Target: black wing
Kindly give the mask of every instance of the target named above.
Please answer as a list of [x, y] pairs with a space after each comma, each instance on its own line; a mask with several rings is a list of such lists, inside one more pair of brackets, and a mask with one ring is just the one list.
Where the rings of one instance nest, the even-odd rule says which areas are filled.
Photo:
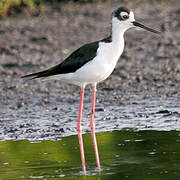
[[87, 44], [81, 47], [75, 51], [67, 58], [61, 63], [53, 67], [46, 70], [35, 73], [29, 74], [22, 77], [23, 78], [29, 77], [33, 79], [43, 77], [51, 76], [59, 74], [73, 73], [74, 72], [85, 64], [90, 61], [96, 56], [99, 45], [98, 41], [96, 42], [92, 42], [94, 43]]

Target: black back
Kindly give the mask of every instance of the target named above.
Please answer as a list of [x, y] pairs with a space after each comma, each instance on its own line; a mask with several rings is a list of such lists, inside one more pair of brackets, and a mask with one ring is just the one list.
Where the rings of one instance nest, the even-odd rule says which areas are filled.
[[60, 74], [72, 73], [74, 72], [80, 68], [85, 64], [90, 61], [96, 56], [98, 47], [99, 47], [99, 41], [95, 42], [93, 42], [85, 45], [81, 47], [75, 51], [67, 58], [61, 63], [53, 67], [43, 71], [31, 74], [22, 77], [32, 77], [32, 79], [43, 77], [45, 77]]
[[58, 65], [48, 70], [46, 74], [43, 74], [46, 76], [60, 74], [72, 73], [74, 72], [85, 64], [90, 61], [96, 56], [98, 47], [98, 42], [92, 42], [94, 43], [87, 44], [82, 47], [81, 47], [72, 53], [68, 58]]

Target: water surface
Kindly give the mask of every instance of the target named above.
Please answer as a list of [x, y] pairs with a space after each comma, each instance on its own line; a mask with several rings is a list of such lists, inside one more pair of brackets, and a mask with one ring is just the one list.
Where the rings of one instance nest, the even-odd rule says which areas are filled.
[[84, 179], [130, 179], [137, 180], [141, 179], [146, 180], [156, 179], [161, 180], [175, 180], [180, 179], [180, 132], [176, 131], [141, 131], [137, 132], [130, 130], [123, 130], [121, 131], [117, 131], [102, 133], [97, 133], [98, 142], [102, 169], [101, 173], [96, 170], [95, 161], [91, 138], [90, 134], [84, 135], [84, 142], [87, 167], [87, 176], [82, 175], [80, 157], [77, 136], [72, 136], [60, 138], [55, 141], [46, 140], [40, 141], [19, 140], [15, 141], [12, 140], [0, 142], [0, 180], [17, 179]]

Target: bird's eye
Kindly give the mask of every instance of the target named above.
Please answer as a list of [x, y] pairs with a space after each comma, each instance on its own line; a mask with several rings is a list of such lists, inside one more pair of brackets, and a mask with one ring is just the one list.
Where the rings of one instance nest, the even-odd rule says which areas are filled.
[[121, 12], [120, 14], [121, 20], [125, 20], [129, 18], [129, 14], [126, 12]]
[[123, 15], [122, 18], [124, 20], [128, 19], [130, 17], [127, 15]]

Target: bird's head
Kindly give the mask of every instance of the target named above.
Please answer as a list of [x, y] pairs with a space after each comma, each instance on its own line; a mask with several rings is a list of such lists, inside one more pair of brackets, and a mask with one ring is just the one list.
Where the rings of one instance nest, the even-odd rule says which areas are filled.
[[154, 33], [160, 33], [160, 32], [146, 26], [136, 21], [135, 22], [134, 14], [131, 10], [125, 7], [121, 7], [119, 8], [112, 13], [112, 27], [113, 25], [115, 26], [119, 26], [119, 29], [120, 27], [122, 31], [125, 31], [131, 28], [135, 27], [139, 27]]

